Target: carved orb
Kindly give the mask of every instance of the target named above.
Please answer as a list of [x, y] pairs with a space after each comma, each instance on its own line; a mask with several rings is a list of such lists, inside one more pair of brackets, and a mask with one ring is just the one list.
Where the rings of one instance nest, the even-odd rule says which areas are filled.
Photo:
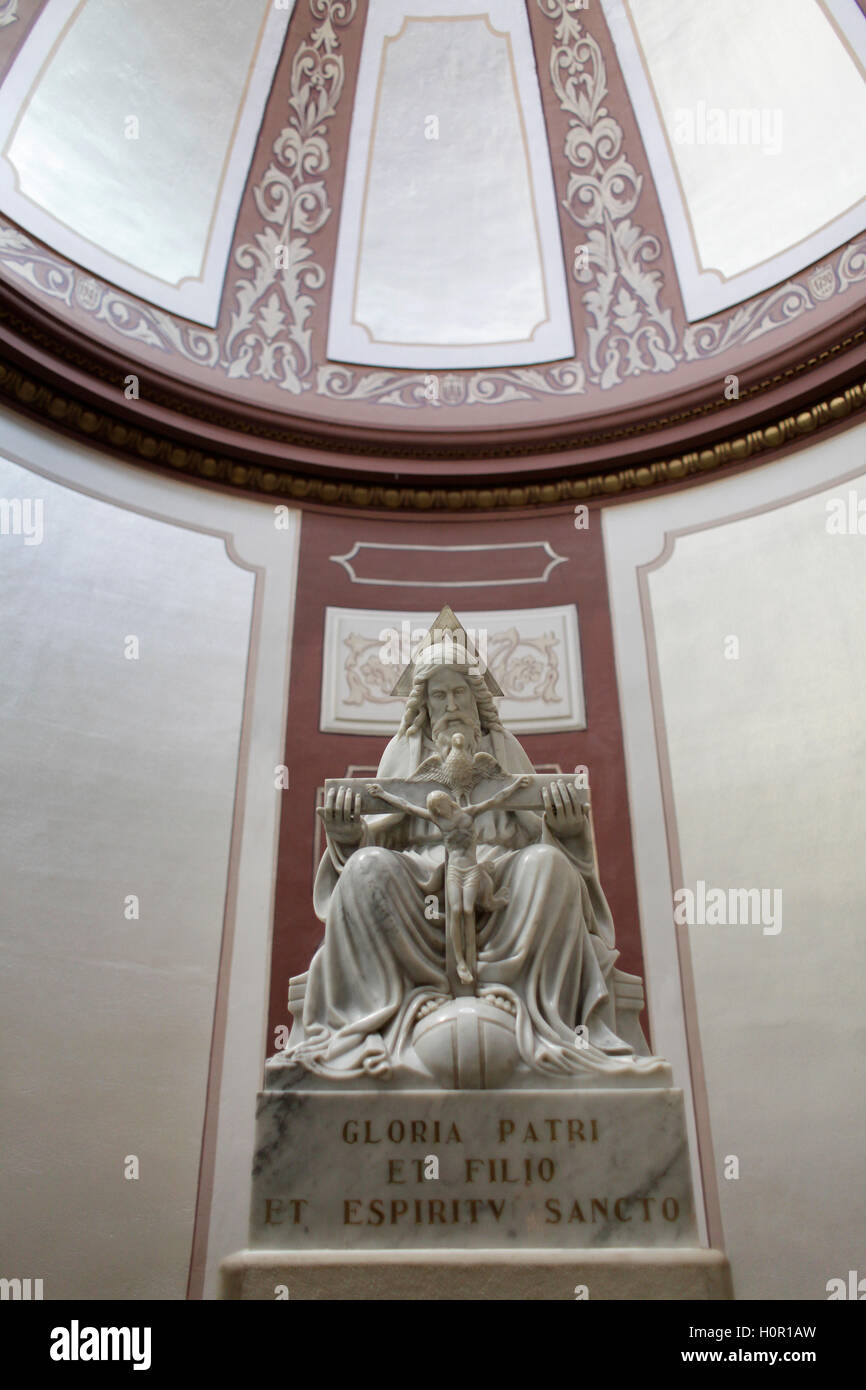
[[462, 997], [450, 1001], [424, 1017], [415, 1028], [412, 1041], [419, 1058], [445, 1089], [496, 1089], [504, 1085], [519, 1060], [513, 1017], [502, 1009], [475, 997]]

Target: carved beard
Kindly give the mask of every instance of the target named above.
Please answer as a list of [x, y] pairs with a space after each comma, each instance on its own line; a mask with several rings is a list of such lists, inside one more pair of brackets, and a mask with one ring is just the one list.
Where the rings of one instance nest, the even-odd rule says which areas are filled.
[[443, 759], [450, 753], [452, 736], [456, 733], [464, 734], [466, 741], [466, 752], [470, 757], [477, 749], [481, 735], [481, 726], [476, 711], [475, 718], [460, 712], [440, 715], [431, 725], [432, 738], [440, 755]]

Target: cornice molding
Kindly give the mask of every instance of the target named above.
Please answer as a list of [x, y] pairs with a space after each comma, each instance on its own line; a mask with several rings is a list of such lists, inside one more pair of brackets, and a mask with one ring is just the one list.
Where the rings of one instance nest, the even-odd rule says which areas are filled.
[[829, 397], [748, 432], [718, 441], [710, 446], [637, 466], [613, 467], [606, 472], [531, 481], [525, 479], [506, 486], [437, 487], [432, 483], [394, 486], [299, 473], [286, 467], [279, 470], [240, 460], [237, 456], [187, 447], [165, 433], [130, 424], [97, 407], [49, 385], [14, 364], [0, 361], [0, 400], [87, 443], [100, 445], [123, 459], [181, 476], [293, 503], [310, 503], [369, 509], [425, 511], [497, 511], [616, 496], [623, 493], [673, 485], [751, 461], [859, 416], [866, 418], [866, 378]]
[[[767, 420], [780, 419], [817, 399], [830, 399], [866, 372], [866, 332], [862, 305], [809, 338], [780, 351], [740, 377], [738, 399], [725, 400], [722, 371], [708, 394], [707, 382], [672, 391], [661, 401], [634, 401], [617, 412], [613, 426], [610, 411], [546, 425], [517, 420], [512, 426], [504, 409], [494, 428], [393, 429], [279, 413], [251, 402], [238, 401], [132, 361], [63, 323], [9, 286], [0, 281], [0, 360], [136, 430], [168, 436], [179, 446], [227, 456], [267, 470], [326, 474], [337, 482], [349, 475], [369, 486], [386, 486], [395, 479], [418, 486], [471, 479], [482, 486], [493, 469], [509, 482], [546, 481], [556, 472], [581, 473], [634, 466], [661, 455], [697, 449], [721, 435], [748, 434]], [[131, 372], [140, 379], [139, 399], [124, 399], [124, 381]]]

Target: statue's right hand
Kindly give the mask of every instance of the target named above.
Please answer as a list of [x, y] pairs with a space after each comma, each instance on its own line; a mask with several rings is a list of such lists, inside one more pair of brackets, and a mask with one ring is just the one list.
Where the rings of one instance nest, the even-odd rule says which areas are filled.
[[335, 843], [342, 845], [357, 845], [363, 837], [363, 822], [361, 816], [361, 795], [343, 786], [337, 788], [333, 787], [329, 789], [324, 806], [317, 809], [323, 822], [326, 833]]

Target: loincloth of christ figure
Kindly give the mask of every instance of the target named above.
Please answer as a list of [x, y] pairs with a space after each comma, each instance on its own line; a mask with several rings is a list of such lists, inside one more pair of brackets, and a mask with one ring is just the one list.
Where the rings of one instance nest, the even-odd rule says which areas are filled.
[[458, 977], [465, 985], [474, 983], [473, 972], [467, 961], [467, 942], [474, 939], [476, 907], [488, 913], [506, 905], [510, 891], [504, 887], [496, 894], [490, 872], [477, 860], [475, 821], [477, 816], [507, 801], [518, 787], [529, 785], [530, 776], [518, 776], [503, 789], [480, 802], [462, 806], [445, 791], [431, 791], [426, 800], [426, 809], [422, 809], [406, 799], [388, 792], [375, 783], [370, 784], [369, 791], [405, 813], [431, 821], [440, 832], [446, 851], [444, 890], [446, 913], [446, 928], [450, 934]]
[[[292, 983], [303, 993], [287, 1046], [277, 1060], [292, 1073], [306, 1073], [337, 1084], [352, 1080], [394, 1081], [429, 1076], [411, 1043], [418, 1020], [453, 998], [446, 967], [445, 898], [446, 846], [431, 819], [401, 811], [361, 815], [361, 796], [331, 788], [321, 813], [327, 841], [314, 886], [314, 907], [326, 930], [305, 977]], [[544, 795], [544, 815], [496, 804], [474, 815], [475, 856], [502, 904], [481, 920], [476, 933], [475, 996], [511, 1010], [521, 1065], [526, 1072], [563, 1079], [654, 1068], [635, 1018], [621, 1020], [629, 1039], [617, 1034], [618, 1003], [613, 971], [618, 955], [610, 911], [598, 880], [590, 824], [566, 778]], [[535, 772], [521, 744], [502, 724], [490, 687], [475, 658], [435, 643], [415, 656], [402, 723], [381, 757], [375, 780], [416, 780], [431, 758], [443, 764], [486, 756], [508, 777]]]

